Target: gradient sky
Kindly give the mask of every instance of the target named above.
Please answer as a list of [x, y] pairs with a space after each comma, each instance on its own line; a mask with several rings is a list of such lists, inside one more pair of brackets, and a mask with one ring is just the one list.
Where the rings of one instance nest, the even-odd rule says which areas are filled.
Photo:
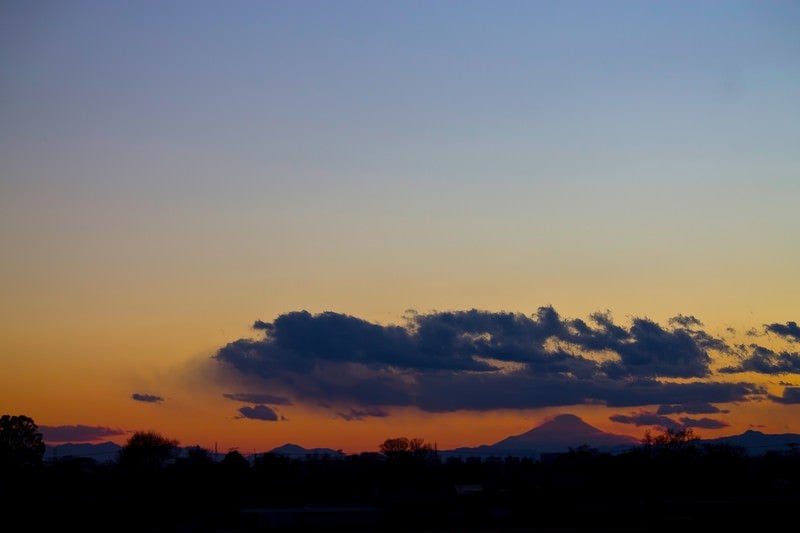
[[186, 445], [260, 451], [286, 443], [373, 452], [386, 437], [422, 437], [444, 448], [491, 443], [525, 431], [556, 414], [569, 412], [602, 429], [641, 437], [647, 428], [692, 427], [704, 437], [723, 436], [753, 428], [772, 433], [800, 432], [800, 34], [800, 3], [772, 1], [441, 2], [262, 1], [5, 1], [0, 8], [0, 411], [33, 417], [49, 442], [125, 440], [132, 430], [155, 430]]

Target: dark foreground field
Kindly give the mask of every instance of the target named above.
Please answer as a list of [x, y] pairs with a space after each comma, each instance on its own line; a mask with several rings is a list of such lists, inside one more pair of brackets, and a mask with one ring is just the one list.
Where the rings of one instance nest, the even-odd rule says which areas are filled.
[[336, 459], [322, 456], [293, 459], [267, 454], [258, 457], [253, 465], [236, 453], [217, 463], [200, 453], [165, 465], [122, 466], [114, 463], [98, 464], [86, 458], [65, 458], [34, 469], [4, 474], [0, 482], [5, 531], [102, 531], [187, 533], [247, 533], [257, 531], [426, 531], [430, 532], [637, 531], [673, 531], [728, 528], [739, 529], [745, 524], [757, 524], [760, 530], [792, 522], [800, 505], [800, 456], [794, 450], [752, 457], [733, 447], [675, 449], [642, 448], [614, 456], [583, 448], [543, 460], [521, 459], [511, 457], [442, 459], [432, 453], [420, 458], [407, 454], [390, 457], [368, 454]]

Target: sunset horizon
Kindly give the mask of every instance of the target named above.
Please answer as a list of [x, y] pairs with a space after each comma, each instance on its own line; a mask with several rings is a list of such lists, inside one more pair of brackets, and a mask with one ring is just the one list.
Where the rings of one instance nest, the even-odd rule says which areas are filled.
[[355, 453], [376, 451], [387, 437], [421, 438], [444, 449], [492, 444], [568, 413], [605, 432], [641, 439], [648, 432], [689, 429], [702, 439], [736, 435], [752, 429], [771, 434], [800, 433], [800, 31], [800, 3], [750, 0], [682, 2], [585, 1], [431, 2], [298, 1], [36, 2], [9, 0], [0, 11], [0, 414], [26, 415], [40, 427], [48, 447], [68, 442], [123, 443], [136, 431], [154, 431], [185, 446], [254, 453], [289, 444]]
[[[608, 310], [580, 318], [561, 317], [553, 306], [544, 306], [532, 314], [475, 310], [419, 313], [407, 309], [402, 321], [384, 324], [333, 311], [284, 313], [271, 322], [255, 320], [249, 334], [220, 347], [210, 356], [187, 360], [170, 396], [159, 386], [141, 387], [122, 398], [150, 414], [140, 426], [122, 428], [109, 425], [53, 425], [37, 420], [48, 445], [70, 442], [112, 442], [122, 445], [135, 431], [155, 431], [186, 446], [198, 445], [207, 449], [261, 452], [289, 443], [309, 448], [331, 448], [349, 453], [374, 452], [387, 437], [422, 438], [444, 449], [490, 444], [538, 426], [562, 414], [573, 414], [603, 431], [640, 439], [663, 431], [689, 429], [700, 438], [731, 436], [752, 429], [771, 434], [800, 432], [787, 412], [796, 402], [796, 387], [782, 379], [798, 360], [789, 350], [800, 334], [796, 322], [771, 323], [739, 333], [731, 326], [713, 334], [693, 315], [675, 315], [664, 326], [647, 317], [634, 317], [618, 324]], [[200, 391], [228, 410], [212, 425], [198, 412], [198, 430], [183, 432], [173, 418], [189, 398], [201, 396]], [[545, 382], [526, 377], [525, 365], [557, 366]], [[296, 370], [303, 357], [324, 374]], [[416, 388], [427, 379], [433, 379], [431, 393]], [[391, 382], [392, 376], [409, 385], [408, 392]], [[578, 366], [587, 376], [575, 378]], [[314, 419], [316, 428], [301, 422]], [[608, 357], [615, 349], [625, 355]], [[353, 380], [344, 386], [335, 380]], [[607, 379], [618, 373], [619, 382]], [[231, 434], [244, 435], [238, 442]]]

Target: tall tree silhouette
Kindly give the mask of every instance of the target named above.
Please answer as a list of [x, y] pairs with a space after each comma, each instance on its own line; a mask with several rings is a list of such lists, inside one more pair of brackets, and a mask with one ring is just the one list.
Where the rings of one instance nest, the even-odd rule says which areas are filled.
[[45, 445], [41, 434], [32, 418], [22, 415], [7, 415], [0, 416], [0, 471], [11, 471], [23, 468], [40, 466], [45, 450]]

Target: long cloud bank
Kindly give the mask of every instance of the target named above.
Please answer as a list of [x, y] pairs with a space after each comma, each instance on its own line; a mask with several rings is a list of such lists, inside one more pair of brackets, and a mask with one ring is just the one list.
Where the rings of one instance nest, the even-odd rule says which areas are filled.
[[[545, 306], [532, 315], [474, 310], [409, 314], [406, 325], [380, 325], [353, 316], [332, 312], [314, 314], [304, 311], [285, 313], [271, 322], [257, 321], [252, 326], [263, 337], [238, 339], [219, 349], [214, 357], [225, 370], [257, 379], [261, 392], [281, 399], [281, 403], [306, 403], [350, 409], [358, 420], [372, 413], [384, 417], [388, 407], [412, 406], [430, 412], [466, 410], [518, 409], [593, 404], [621, 407], [660, 405], [708, 406], [712, 404], [747, 401], [754, 398], [791, 402], [795, 397], [793, 392], [779, 400], [766, 394], [763, 386], [749, 382], [714, 378], [744, 372], [779, 374], [800, 371], [800, 354], [792, 351], [774, 351], [756, 344], [734, 345], [705, 331], [701, 322], [693, 316], [678, 315], [663, 325], [646, 318], [634, 318], [628, 326], [616, 323], [608, 313], [593, 313], [588, 320], [562, 318], [553, 307]], [[796, 322], [764, 325], [764, 334], [776, 335], [791, 346], [797, 339]], [[738, 363], [714, 371], [714, 354], [733, 357]]]

